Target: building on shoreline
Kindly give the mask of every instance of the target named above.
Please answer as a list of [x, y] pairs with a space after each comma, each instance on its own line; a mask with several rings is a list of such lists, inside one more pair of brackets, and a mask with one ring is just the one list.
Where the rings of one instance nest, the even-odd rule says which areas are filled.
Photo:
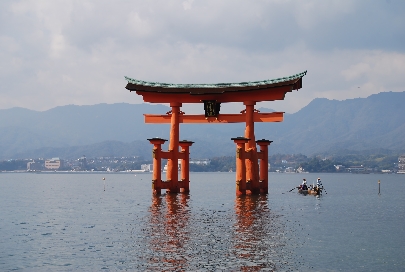
[[358, 173], [363, 172], [365, 171], [365, 167], [362, 165], [358, 166], [351, 166], [347, 168], [347, 171], [353, 173]]
[[43, 164], [39, 162], [32, 161], [27, 163], [27, 171], [38, 171], [43, 170]]
[[203, 165], [208, 165], [212, 162], [211, 161], [210, 159], [190, 159], [189, 162], [190, 164]]
[[398, 160], [398, 172], [396, 173], [401, 174], [405, 174], [405, 155], [403, 155], [399, 157]]
[[63, 165], [63, 161], [58, 158], [51, 158], [53, 159], [45, 160], [45, 161], [44, 165], [45, 169], [50, 170], [56, 170], [60, 169]]
[[141, 167], [141, 171], [148, 172], [154, 171], [153, 170], [153, 164], [142, 164]]

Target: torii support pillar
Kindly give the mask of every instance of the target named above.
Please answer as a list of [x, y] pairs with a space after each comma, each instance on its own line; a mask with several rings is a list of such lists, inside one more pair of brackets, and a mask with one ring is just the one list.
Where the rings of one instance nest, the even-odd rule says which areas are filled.
[[181, 182], [180, 189], [181, 187], [180, 192], [187, 193], [189, 193], [189, 181], [190, 183], [189, 176], [189, 147], [195, 142], [184, 140], [179, 142], [179, 144], [181, 148], [181, 154], [180, 152], [181, 158], [181, 179], [180, 184]]
[[249, 139], [245, 146], [245, 150], [248, 154], [245, 159], [246, 165], [246, 177], [248, 185], [248, 188], [251, 194], [259, 194], [260, 190], [259, 178], [258, 159], [257, 150], [255, 141], [254, 128], [254, 111], [255, 113], [254, 107], [256, 103], [255, 101], [245, 101], [244, 104], [246, 107], [245, 111], [246, 115], [246, 119], [245, 138]]
[[[181, 181], [175, 180], [163, 182], [161, 178], [161, 160], [171, 158], [173, 152], [162, 151], [161, 147], [167, 140], [159, 138], [152, 138], [148, 139], [150, 143], [154, 145], [153, 150], [153, 165], [152, 188], [153, 194], [160, 195], [162, 189], [166, 189], [168, 193], [173, 192], [180, 192], [189, 193], [189, 147], [195, 142], [184, 140], [177, 143], [181, 148], [181, 152], [178, 152], [178, 157], [181, 161]], [[178, 164], [175, 170], [178, 175]]]
[[[257, 194], [268, 194], [268, 147], [272, 141], [267, 140], [263, 139], [255, 142], [260, 146], [260, 152], [256, 152], [256, 149], [245, 150], [245, 147], [251, 139], [244, 137], [237, 137], [235, 138], [230, 138], [237, 144], [236, 151], [236, 195]], [[250, 169], [254, 169], [259, 167], [258, 162], [256, 165], [252, 164], [251, 156], [256, 156], [256, 158], [260, 159], [260, 169], [259, 178], [261, 179], [256, 182], [252, 182], [246, 178], [252, 175], [247, 166], [247, 165], [251, 165]], [[257, 183], [257, 187], [252, 187], [256, 185]]]
[[256, 142], [260, 147], [260, 152], [258, 152], [258, 157], [260, 160], [260, 193], [263, 194], [268, 194], [268, 147], [272, 142], [273, 141], [262, 139], [261, 140], [257, 140]]
[[236, 150], [236, 195], [246, 195], [246, 171], [245, 160], [246, 154], [245, 149], [245, 145], [249, 140], [248, 138], [242, 137], [237, 137], [235, 138], [231, 138], [236, 144], [237, 145]]
[[170, 105], [172, 109], [171, 114], [170, 143], [169, 141], [169, 154], [167, 164], [167, 171], [166, 173], [167, 181], [169, 184], [167, 191], [169, 193], [179, 193], [180, 191], [178, 180], [178, 170], [179, 148], [179, 119], [181, 103], [173, 102]]
[[151, 139], [147, 139], [151, 142], [150, 143], [154, 145], [153, 150], [153, 169], [152, 184], [152, 188], [153, 194], [160, 195], [161, 193], [161, 189], [165, 189], [163, 187], [161, 176], [161, 160], [163, 156], [163, 151], [162, 153], [161, 145], [165, 143], [167, 140], [159, 138], [153, 138]]

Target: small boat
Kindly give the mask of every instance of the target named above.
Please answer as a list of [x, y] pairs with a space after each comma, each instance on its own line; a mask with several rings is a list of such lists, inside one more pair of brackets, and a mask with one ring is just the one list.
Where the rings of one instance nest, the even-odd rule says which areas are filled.
[[299, 187], [297, 187], [298, 189], [298, 193], [305, 195], [309, 194], [312, 195], [321, 195], [322, 193], [322, 187], [318, 188], [319, 187], [315, 187], [311, 189], [311, 188], [306, 189], [302, 189], [300, 185]]

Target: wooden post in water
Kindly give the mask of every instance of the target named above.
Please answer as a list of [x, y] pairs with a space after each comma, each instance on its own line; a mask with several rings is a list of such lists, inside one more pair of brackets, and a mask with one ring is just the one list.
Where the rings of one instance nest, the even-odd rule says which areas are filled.
[[152, 184], [152, 188], [153, 194], [160, 195], [161, 193], [162, 186], [161, 173], [161, 164], [162, 154], [161, 145], [165, 143], [167, 140], [159, 138], [153, 138], [151, 139], [147, 139], [151, 142], [150, 143], [154, 145], [152, 153], [153, 161], [153, 169]]
[[178, 174], [179, 144], [179, 119], [181, 103], [174, 102], [170, 103], [171, 109], [172, 107], [171, 118], [170, 138], [169, 145], [169, 152], [170, 154], [167, 163], [167, 173], [166, 171], [167, 182], [170, 182], [166, 192], [171, 193], [176, 193], [180, 192], [178, 184]]
[[235, 138], [231, 138], [236, 144], [237, 145], [236, 150], [236, 195], [246, 195], [246, 188], [247, 190], [246, 181], [246, 173], [245, 158], [246, 156], [245, 145], [249, 140], [249, 138], [241, 137], [237, 137]]
[[260, 147], [260, 152], [258, 152], [258, 157], [260, 160], [260, 193], [263, 194], [268, 194], [268, 147], [272, 142], [273, 141], [262, 139], [261, 140], [257, 140], [256, 142]]
[[179, 142], [181, 149], [180, 158], [181, 156], [181, 173], [180, 192], [187, 193], [189, 193], [189, 181], [190, 183], [189, 176], [189, 147], [195, 142], [184, 140], [183, 140]]
[[254, 105], [257, 103], [254, 101], [245, 101], [244, 104], [246, 107], [245, 111], [246, 119], [245, 138], [249, 139], [245, 146], [245, 151], [249, 154], [245, 157], [246, 177], [248, 183], [247, 190], [248, 189], [250, 194], [259, 194], [260, 190], [259, 181], [258, 158], [254, 132]]

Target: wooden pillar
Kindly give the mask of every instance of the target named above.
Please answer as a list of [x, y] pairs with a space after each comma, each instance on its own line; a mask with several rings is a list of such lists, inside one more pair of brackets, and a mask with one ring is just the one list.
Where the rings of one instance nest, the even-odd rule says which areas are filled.
[[236, 144], [236, 195], [245, 195], [246, 193], [246, 177], [245, 156], [245, 145], [249, 140], [249, 138], [241, 137], [237, 137], [235, 138], [231, 138]]
[[245, 138], [248, 138], [249, 140], [245, 145], [245, 151], [250, 153], [248, 157], [245, 161], [246, 163], [246, 178], [248, 183], [250, 183], [250, 193], [255, 194], [259, 194], [260, 191], [258, 163], [257, 151], [256, 147], [254, 131], [254, 123], [253, 119], [254, 111], [254, 105], [257, 103], [253, 101], [245, 101], [244, 104], [246, 107], [246, 121]]
[[167, 164], [167, 172], [166, 174], [167, 178], [168, 186], [167, 193], [179, 193], [178, 178], [178, 170], [179, 148], [179, 119], [181, 103], [170, 103], [171, 109], [172, 107], [171, 124], [170, 132], [169, 153], [170, 153]]
[[271, 143], [272, 141], [271, 141], [263, 139], [256, 141], [256, 142], [260, 147], [259, 160], [260, 158], [260, 193], [263, 194], [268, 194], [268, 147]]
[[161, 145], [165, 143], [167, 140], [159, 138], [148, 139], [149, 142], [154, 145], [152, 154], [153, 160], [153, 167], [152, 186], [152, 190], [153, 194], [160, 195], [161, 193], [162, 186], [161, 173], [161, 162], [162, 156]]
[[189, 165], [189, 147], [195, 142], [184, 140], [179, 142], [179, 144], [181, 148], [182, 159], [181, 160], [181, 186], [180, 192], [187, 193], [189, 193]]

